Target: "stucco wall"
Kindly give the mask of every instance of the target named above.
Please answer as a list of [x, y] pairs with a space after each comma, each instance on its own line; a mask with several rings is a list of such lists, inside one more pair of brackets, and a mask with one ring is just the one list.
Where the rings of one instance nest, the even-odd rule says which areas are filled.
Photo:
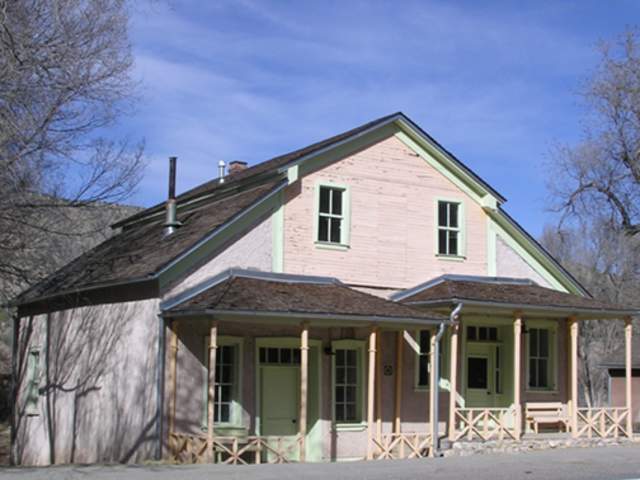
[[553, 289], [552, 285], [539, 274], [514, 250], [498, 235], [496, 235], [496, 272], [497, 276], [517, 278], [527, 278], [533, 280], [541, 286]]
[[272, 271], [272, 240], [273, 236], [271, 216], [268, 216], [227, 247], [213, 258], [189, 275], [167, 292], [163, 297], [167, 298], [173, 296], [217, 274], [230, 268], [256, 269], [263, 271]]
[[156, 443], [156, 363], [158, 344], [158, 303], [156, 299], [118, 304], [100, 305], [61, 311], [46, 315], [22, 318], [20, 331], [21, 361], [30, 348], [38, 348], [40, 352], [39, 398], [36, 415], [29, 415], [24, 408], [24, 393], [27, 379], [23, 360], [20, 371], [20, 391], [18, 399], [16, 459], [20, 464], [37, 465], [56, 463], [133, 462], [152, 457]]
[[[288, 273], [327, 275], [335, 276], [348, 283], [399, 288], [410, 287], [444, 273], [452, 273], [486, 275], [486, 217], [480, 206], [394, 136], [303, 177], [286, 191], [286, 203], [284, 211], [284, 271]], [[314, 244], [315, 204], [315, 192], [317, 182], [331, 182], [349, 187], [351, 200], [350, 245], [347, 251], [320, 249]], [[448, 261], [435, 257], [435, 224], [436, 202], [438, 198], [460, 200], [464, 205], [466, 224], [466, 259], [462, 261]]]

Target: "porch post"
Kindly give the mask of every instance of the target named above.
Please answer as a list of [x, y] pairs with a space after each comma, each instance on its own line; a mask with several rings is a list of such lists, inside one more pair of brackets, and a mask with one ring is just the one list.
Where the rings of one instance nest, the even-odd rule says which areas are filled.
[[300, 452], [299, 456], [300, 462], [304, 462], [306, 455], [307, 414], [308, 392], [308, 350], [309, 352], [308, 339], [309, 327], [307, 322], [302, 323], [301, 336], [301, 360], [300, 377], [301, 381], [300, 388], [300, 409], [299, 420]]
[[631, 438], [633, 434], [632, 400], [632, 321], [631, 317], [627, 317], [624, 319], [625, 323], [625, 386], [627, 415], [627, 435]]
[[210, 327], [210, 333], [208, 351], [208, 362], [209, 366], [208, 373], [207, 417], [207, 444], [209, 459], [213, 463], [214, 457], [214, 416], [216, 369], [217, 352], [218, 344], [217, 339], [218, 327], [216, 321], [212, 321]]
[[520, 438], [522, 433], [522, 416], [521, 393], [522, 338], [522, 312], [515, 312], [514, 325], [514, 396], [515, 422], [515, 434], [516, 438]]
[[[434, 408], [433, 408], [436, 402], [436, 397], [439, 393], [439, 386], [436, 381], [435, 355], [436, 345], [436, 337], [435, 332], [432, 332], [430, 339], [429, 364], [429, 423], [432, 432], [439, 434], [438, 418], [436, 418], [436, 413]], [[431, 438], [430, 456], [434, 455], [434, 447], [437, 443], [437, 438]]]
[[572, 401], [571, 416], [571, 423], [572, 435], [574, 438], [578, 436], [578, 431], [577, 427], [578, 423], [578, 354], [578, 322], [576, 317], [570, 317], [569, 320], [571, 361], [571, 397]]
[[455, 439], [456, 424], [455, 420], [456, 412], [457, 388], [457, 380], [458, 342], [459, 322], [451, 326], [450, 351], [450, 385], [449, 408], [449, 431], [448, 433], [450, 441], [454, 441]]
[[170, 356], [169, 381], [169, 396], [170, 402], [169, 407], [168, 418], [169, 436], [175, 432], [175, 421], [177, 397], [177, 367], [178, 345], [178, 320], [172, 320], [170, 329], [172, 333], [170, 346], [169, 350]]
[[368, 351], [369, 355], [368, 364], [368, 380], [367, 389], [368, 393], [367, 398], [367, 420], [368, 424], [367, 437], [367, 460], [372, 460], [374, 451], [373, 446], [374, 422], [374, 401], [375, 381], [376, 359], [376, 347], [377, 327], [373, 326], [370, 331], [369, 338], [369, 347]]
[[396, 352], [395, 385], [395, 402], [394, 429], [394, 433], [399, 435], [401, 432], [402, 388], [403, 373], [403, 360], [404, 338], [404, 331], [398, 331], [396, 334]]

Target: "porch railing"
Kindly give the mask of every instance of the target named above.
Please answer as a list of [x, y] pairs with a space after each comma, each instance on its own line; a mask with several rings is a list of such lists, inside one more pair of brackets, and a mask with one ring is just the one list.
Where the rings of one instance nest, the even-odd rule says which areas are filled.
[[387, 434], [382, 434], [380, 440], [373, 438], [372, 440], [374, 448], [373, 453], [374, 459], [394, 459], [421, 458], [429, 456], [432, 447], [431, 434], [427, 433], [391, 433]]
[[517, 439], [516, 427], [518, 419], [516, 409], [511, 408], [460, 408], [455, 410], [455, 432], [454, 441], [467, 440], [480, 440], [485, 441], [492, 440]]
[[578, 438], [582, 437], [593, 438], [617, 438], [620, 436], [625, 436], [630, 437], [633, 433], [628, 431], [627, 424], [630, 413], [629, 409], [625, 407], [598, 407], [594, 408], [577, 408], [577, 428], [574, 437]]
[[178, 463], [205, 463], [209, 462], [238, 465], [239, 464], [262, 463], [277, 464], [294, 462], [298, 460], [302, 442], [300, 436], [290, 437], [274, 436], [214, 437], [212, 457], [208, 451], [207, 437], [202, 435], [192, 435], [172, 432], [169, 436], [169, 453], [172, 460]]

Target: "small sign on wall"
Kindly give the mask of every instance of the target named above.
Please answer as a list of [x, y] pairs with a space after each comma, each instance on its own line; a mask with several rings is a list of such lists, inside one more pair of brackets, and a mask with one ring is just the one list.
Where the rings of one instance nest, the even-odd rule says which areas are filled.
[[386, 376], [392, 376], [393, 374], [393, 366], [391, 365], [384, 365], [383, 368], [383, 375]]

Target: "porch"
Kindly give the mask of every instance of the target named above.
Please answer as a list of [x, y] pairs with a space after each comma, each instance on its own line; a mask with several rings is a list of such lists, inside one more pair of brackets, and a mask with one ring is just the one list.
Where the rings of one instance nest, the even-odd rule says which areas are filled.
[[[569, 316], [558, 309], [532, 309], [520, 304], [517, 309], [474, 304], [472, 300], [456, 300], [455, 305], [465, 303], [459, 316], [450, 320], [451, 306], [403, 305], [402, 301], [392, 302], [314, 277], [292, 281], [281, 278], [255, 278], [256, 273], [233, 275], [165, 308], [163, 316], [170, 327], [166, 344], [166, 456], [174, 461], [188, 463], [211, 462], [234, 464], [418, 458], [437, 454], [441, 441], [456, 442], [519, 441], [551, 434], [559, 438], [615, 438], [632, 436], [629, 389], [627, 406], [620, 408], [588, 408], [578, 405], [578, 330], [581, 319], [602, 318], [603, 311], [587, 313], [574, 308]], [[630, 358], [631, 316], [624, 316], [627, 354]]]

